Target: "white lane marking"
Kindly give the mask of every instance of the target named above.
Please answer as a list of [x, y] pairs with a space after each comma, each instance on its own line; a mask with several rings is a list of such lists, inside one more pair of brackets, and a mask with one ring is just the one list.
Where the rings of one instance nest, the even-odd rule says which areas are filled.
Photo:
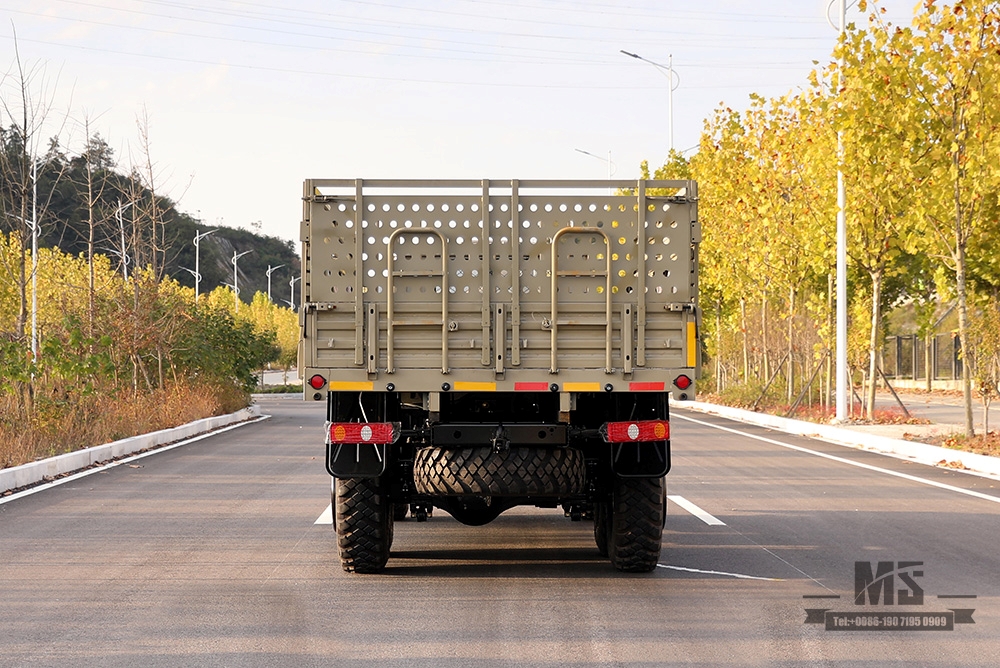
[[725, 576], [740, 579], [744, 579], [768, 581], [785, 581], [781, 578], [773, 578], [734, 573], [724, 572], [712, 570], [706, 570], [669, 565], [661, 564], [657, 564], [657, 567], [673, 570], [688, 572]]
[[682, 496], [676, 495], [667, 495], [668, 500], [679, 506], [701, 520], [708, 525], [713, 526], [727, 526], [720, 520], [688, 500]]
[[327, 506], [327, 507], [319, 517], [314, 523], [314, 525], [333, 525], [333, 513], [332, 504]]
[[871, 465], [828, 454], [765, 437], [760, 436], [681, 415], [674, 413], [673, 417], [765, 442], [808, 454], [892, 476], [989, 501], [1000, 504], [1000, 497], [993, 496], [970, 490]]
[[25, 490], [0, 499], [0, 506], [16, 499], [28, 496], [66, 483], [140, 459], [177, 448], [224, 432], [271, 418], [271, 415], [263, 415], [254, 419], [241, 422], [201, 434], [173, 444], [155, 448], [146, 452], [120, 459], [98, 467], [86, 469], [80, 472], [40, 485]]

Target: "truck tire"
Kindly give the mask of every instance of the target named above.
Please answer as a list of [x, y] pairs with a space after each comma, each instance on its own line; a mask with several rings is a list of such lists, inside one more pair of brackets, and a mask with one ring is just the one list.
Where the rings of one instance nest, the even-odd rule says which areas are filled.
[[337, 479], [335, 489], [335, 515], [334, 524], [337, 533], [340, 558], [344, 570], [348, 572], [365, 573], [377, 573], [383, 569], [388, 559], [392, 538], [392, 521], [390, 505], [383, 492], [378, 478]]
[[453, 496], [556, 496], [580, 493], [585, 487], [585, 461], [581, 451], [573, 448], [542, 448], [514, 447], [496, 454], [490, 446], [454, 449], [431, 447], [422, 448], [417, 451], [414, 463], [414, 479], [416, 491], [422, 495]]
[[610, 515], [608, 550], [612, 564], [617, 570], [625, 572], [650, 572], [656, 568], [660, 556], [665, 507], [663, 501], [663, 478], [626, 478], [616, 477]]
[[609, 555], [609, 512], [610, 504], [606, 502], [598, 502], [594, 504], [594, 536], [600, 556], [607, 558]]

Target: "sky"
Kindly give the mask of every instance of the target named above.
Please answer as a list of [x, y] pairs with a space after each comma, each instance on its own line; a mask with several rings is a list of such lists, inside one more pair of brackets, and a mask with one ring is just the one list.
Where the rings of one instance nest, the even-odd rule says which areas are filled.
[[[826, 18], [830, 0], [773, 0], [764, 3], [729, 0], [285, 0], [4, 0], [0, 11], [0, 66], [7, 74], [0, 86], [5, 101], [11, 99], [16, 45], [23, 65], [32, 75], [33, 98], [47, 109], [42, 135], [55, 136], [69, 154], [81, 152], [87, 124], [113, 147], [123, 172], [140, 159], [138, 119], [144, 119], [161, 192], [206, 224], [252, 229], [297, 241], [304, 178], [576, 179], [637, 179], [643, 159], [655, 167], [663, 163], [671, 145], [691, 156], [707, 118], [720, 106], [744, 109], [752, 92], [771, 98], [806, 85], [809, 70], [829, 63], [838, 33]], [[881, 0], [890, 23], [909, 25], [915, 0]], [[847, 20], [865, 23], [856, 7]], [[829, 11], [836, 26], [836, 0]]]

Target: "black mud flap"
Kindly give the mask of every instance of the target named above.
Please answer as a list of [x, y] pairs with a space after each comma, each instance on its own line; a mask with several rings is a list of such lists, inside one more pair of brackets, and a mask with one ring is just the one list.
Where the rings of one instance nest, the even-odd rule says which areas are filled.
[[336, 444], [326, 443], [326, 467], [329, 474], [336, 478], [374, 478], [382, 475], [386, 467], [386, 444]]
[[671, 466], [669, 441], [654, 441], [638, 443], [611, 443], [612, 469], [619, 477], [658, 478], [667, 474]]

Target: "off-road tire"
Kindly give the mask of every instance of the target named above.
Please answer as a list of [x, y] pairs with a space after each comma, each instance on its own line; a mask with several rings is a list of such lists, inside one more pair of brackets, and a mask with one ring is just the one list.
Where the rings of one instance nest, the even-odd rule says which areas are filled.
[[650, 572], [656, 568], [660, 556], [665, 507], [663, 501], [663, 478], [624, 478], [616, 477], [611, 508], [608, 549], [612, 564], [617, 570], [625, 572]]
[[337, 533], [340, 558], [344, 571], [360, 573], [377, 573], [383, 569], [388, 559], [392, 538], [392, 528], [391, 505], [383, 492], [378, 478], [359, 479], [337, 479], [335, 487], [335, 517], [334, 524]]
[[497, 453], [489, 446], [454, 449], [430, 447], [418, 449], [414, 463], [414, 480], [417, 493], [427, 495], [449, 496], [462, 495], [487, 496], [556, 496], [580, 493], [585, 487], [585, 461], [581, 451], [573, 448], [540, 448], [516, 447]]

